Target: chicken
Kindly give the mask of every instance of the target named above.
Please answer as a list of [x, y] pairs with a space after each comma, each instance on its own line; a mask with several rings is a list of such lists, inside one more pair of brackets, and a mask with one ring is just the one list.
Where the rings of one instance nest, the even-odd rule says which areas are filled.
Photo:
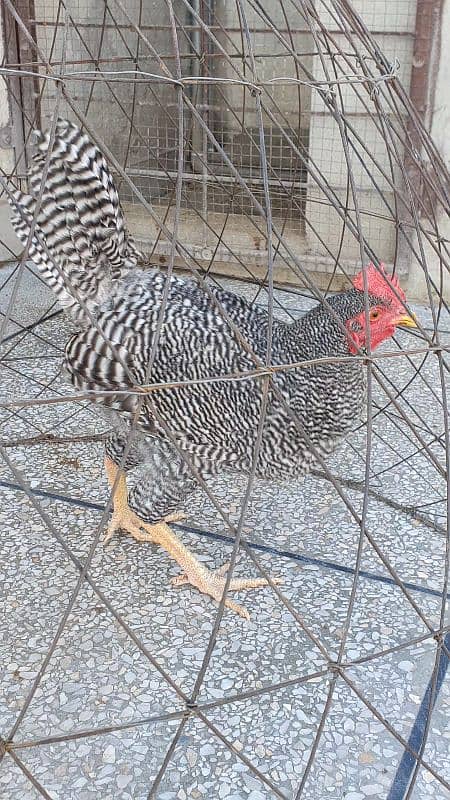
[[[38, 150], [30, 179], [30, 196], [16, 191], [10, 201], [14, 210], [13, 224], [21, 241], [26, 243], [44, 176], [42, 198], [29, 253], [45, 280], [80, 328], [70, 339], [65, 349], [65, 364], [74, 387], [90, 393], [92, 400], [110, 416], [112, 431], [106, 443], [105, 464], [109, 485], [114, 488], [113, 513], [106, 539], [119, 529], [130, 533], [136, 540], [157, 542], [176, 560], [184, 572], [173, 581], [174, 585], [188, 583], [219, 601], [223, 592], [226, 567], [214, 572], [208, 571], [180, 541], [168, 524], [176, 520], [199, 480], [227, 470], [247, 474], [252, 468], [258, 426], [263, 406], [263, 377], [245, 376], [255, 371], [255, 357], [265, 363], [269, 328], [269, 315], [231, 292], [211, 287], [210, 294], [192, 280], [137, 268], [139, 254], [127, 231], [116, 188], [103, 155], [74, 124], [59, 119], [50, 155], [48, 134], [38, 133]], [[310, 365], [273, 370], [256, 469], [257, 477], [268, 480], [294, 478], [304, 474], [335, 449], [360, 419], [365, 397], [365, 375], [361, 359], [353, 357], [366, 348], [369, 326], [371, 349], [392, 335], [398, 325], [415, 326], [414, 319], [406, 313], [403, 293], [396, 278], [389, 278], [384, 269], [371, 265], [366, 269], [369, 307], [367, 327], [362, 271], [355, 277], [351, 290], [335, 295], [290, 324], [274, 320], [270, 363], [275, 366], [313, 361]], [[231, 579], [230, 590], [264, 587], [265, 579]], [[248, 611], [227, 597], [226, 605], [246, 618]], [[159, 384], [164, 387], [148, 391], [141, 388]], [[131, 491], [127, 490], [127, 475], [133, 478]]]

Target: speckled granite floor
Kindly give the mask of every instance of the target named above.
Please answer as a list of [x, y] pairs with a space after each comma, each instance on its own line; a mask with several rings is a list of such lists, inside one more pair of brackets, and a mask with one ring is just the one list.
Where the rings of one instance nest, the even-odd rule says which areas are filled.
[[[42, 795], [57, 800], [145, 800], [156, 779], [158, 800], [296, 798], [312, 753], [312, 764], [300, 795], [309, 800], [358, 800], [387, 798], [405, 749], [394, 734], [408, 741], [436, 660], [436, 643], [430, 633], [439, 626], [445, 577], [445, 484], [437, 465], [445, 466], [440, 380], [435, 356], [429, 356], [417, 375], [406, 357], [383, 361], [387, 378], [397, 390], [411, 382], [399, 404], [433, 452], [433, 464], [393, 404], [375, 418], [367, 524], [379, 552], [365, 542], [341, 672], [335, 670], [352, 591], [359, 530], [329, 480], [316, 475], [290, 484], [255, 484], [244, 526], [245, 539], [262, 565], [283, 578], [282, 594], [298, 613], [297, 620], [271, 589], [240, 596], [252, 614], [248, 623], [226, 611], [198, 698], [198, 714], [185, 715], [185, 697], [191, 695], [206, 652], [216, 609], [204, 596], [168, 585], [178, 568], [159, 550], [118, 535], [106, 549], [99, 539], [87, 575], [78, 588], [79, 568], [90, 552], [108, 495], [102, 468], [102, 442], [24, 444], [17, 441], [49, 432], [60, 437], [98, 434], [104, 428], [90, 408], [70, 403], [1, 410], [3, 457], [0, 464], [2, 603], [0, 734], [8, 740], [19, 717], [13, 748], [0, 762], [0, 796], [12, 800], [34, 800]], [[47, 397], [70, 391], [58, 371], [68, 325], [58, 316], [7, 342], [2, 349], [1, 398]], [[441, 800], [450, 796], [450, 669], [439, 691], [412, 799]], [[184, 541], [211, 567], [228, 559], [232, 543], [214, 506], [198, 491], [191, 504], [189, 520], [177, 527]], [[362, 426], [328, 463], [349, 499], [361, 510], [366, 431]], [[35, 277], [25, 274], [13, 307], [12, 319], [31, 325], [51, 304], [50, 298]], [[236, 522], [245, 489], [245, 479], [222, 477], [211, 483], [211, 490]], [[312, 304], [308, 298], [279, 291], [276, 297], [296, 316]], [[235, 574], [256, 570], [248, 555], [241, 549]], [[326, 703], [330, 705], [316, 751], [312, 750]], [[0, 294], [3, 310], [15, 281], [11, 279]], [[430, 311], [419, 308], [420, 319], [431, 327]], [[419, 343], [401, 332], [398, 342], [413, 346]], [[254, 287], [236, 283], [236, 290], [251, 296]], [[45, 657], [55, 636], [60, 636], [48, 664]], [[378, 387], [373, 398], [382, 407], [387, 401]], [[442, 318], [440, 324], [447, 342], [450, 320]], [[397, 586], [390, 569], [402, 580], [403, 591]], [[10, 273], [0, 271], [0, 287]], [[35, 693], [21, 716], [32, 687]], [[8, 336], [20, 329], [10, 323]], [[443, 613], [449, 624], [448, 601]], [[22, 489], [26, 482], [32, 501]]]

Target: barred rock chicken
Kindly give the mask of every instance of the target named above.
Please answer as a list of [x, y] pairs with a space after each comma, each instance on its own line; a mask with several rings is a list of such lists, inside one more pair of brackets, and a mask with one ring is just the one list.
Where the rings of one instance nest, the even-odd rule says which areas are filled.
[[[254, 370], [256, 364], [243, 340], [262, 362], [267, 354], [268, 314], [230, 292], [214, 287], [212, 298], [192, 280], [166, 276], [155, 269], [137, 269], [138, 251], [127, 232], [117, 192], [103, 154], [74, 124], [59, 119], [50, 155], [48, 134], [38, 133], [38, 150], [30, 178], [31, 194], [13, 193], [14, 225], [21, 242], [27, 241], [43, 178], [47, 172], [29, 253], [41, 274], [80, 328], [65, 347], [65, 364], [74, 387], [91, 393], [92, 401], [108, 409], [113, 428], [106, 444], [105, 466], [110, 487], [115, 487], [112, 518], [106, 538], [119, 528], [141, 541], [152, 541], [164, 547], [184, 571], [172, 584], [191, 584], [219, 601], [223, 594], [225, 568], [209, 572], [179, 540], [167, 523], [180, 519], [179, 509], [197, 484], [189, 464], [204, 478], [226, 470], [248, 474], [252, 466], [256, 435], [262, 407], [262, 379], [211, 380]], [[274, 372], [255, 475], [265, 479], [290, 478], [304, 474], [317, 463], [317, 452], [322, 457], [332, 452], [359, 420], [364, 405], [365, 383], [362, 361], [354, 356], [366, 347], [367, 330], [362, 271], [357, 275], [350, 290], [334, 296], [291, 324], [273, 322], [272, 364], [279, 365], [335, 357], [347, 357], [334, 363], [323, 362]], [[370, 339], [372, 349], [393, 334], [397, 325], [415, 326], [414, 319], [405, 312], [404, 295], [396, 278], [389, 278], [383, 268], [367, 267]], [[265, 586], [265, 579], [231, 579], [230, 591]], [[161, 329], [150, 371], [149, 364], [165, 289], [167, 294]], [[157, 383], [178, 385], [143, 394], [138, 387]], [[228, 598], [225, 605], [247, 618], [246, 610]], [[137, 418], [137, 431], [129, 444], [132, 421]], [[132, 491], [127, 492], [126, 475], [134, 476]]]

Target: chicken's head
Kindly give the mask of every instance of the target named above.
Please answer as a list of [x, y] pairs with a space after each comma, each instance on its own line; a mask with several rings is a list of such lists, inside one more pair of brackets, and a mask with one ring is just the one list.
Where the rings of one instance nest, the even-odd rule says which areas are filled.
[[[393, 335], [397, 326], [417, 327], [415, 319], [407, 313], [404, 307], [405, 295], [396, 276], [391, 277], [386, 273], [383, 263], [378, 270], [373, 264], [369, 264], [366, 271], [369, 300], [369, 309], [370, 345], [372, 350], [377, 347], [380, 343]], [[361, 293], [362, 310], [346, 321], [350, 352], [354, 354], [366, 347], [368, 343], [366, 314], [364, 298], [364, 285], [363, 270], [353, 278], [353, 285], [356, 290]]]

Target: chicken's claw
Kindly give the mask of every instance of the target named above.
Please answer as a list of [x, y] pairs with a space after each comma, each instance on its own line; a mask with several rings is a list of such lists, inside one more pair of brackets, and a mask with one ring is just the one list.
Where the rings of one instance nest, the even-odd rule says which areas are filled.
[[[218, 602], [221, 601], [226, 580], [225, 576], [230, 566], [230, 562], [227, 562], [215, 571], [210, 571], [203, 567], [201, 571], [196, 570], [189, 573], [186, 572], [171, 579], [171, 586], [178, 587], [188, 584], [193, 586], [203, 593], [208, 594]], [[236, 591], [255, 588], [262, 588], [269, 585], [269, 581], [264, 578], [232, 578], [228, 588], [229, 591]], [[225, 606], [233, 611], [246, 620], [250, 620], [250, 614], [245, 608], [227, 597], [225, 601]], [[277, 585], [283, 582], [278, 578], [271, 578], [272, 582]]]

